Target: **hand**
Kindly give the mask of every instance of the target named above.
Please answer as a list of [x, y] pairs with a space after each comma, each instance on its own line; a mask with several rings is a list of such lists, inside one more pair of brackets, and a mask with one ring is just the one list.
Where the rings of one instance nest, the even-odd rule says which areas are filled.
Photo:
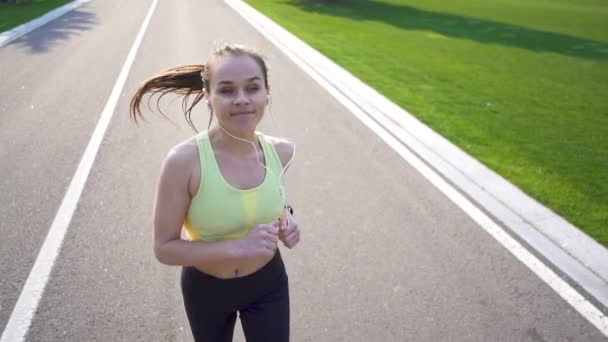
[[279, 221], [276, 221], [270, 224], [259, 224], [254, 226], [245, 237], [238, 240], [240, 252], [245, 258], [263, 256], [272, 256], [277, 248], [279, 225]]
[[282, 216], [279, 219], [279, 230], [278, 237], [283, 243], [287, 248], [292, 249], [300, 240], [300, 231], [297, 224], [294, 219], [292, 215], [285, 209]]

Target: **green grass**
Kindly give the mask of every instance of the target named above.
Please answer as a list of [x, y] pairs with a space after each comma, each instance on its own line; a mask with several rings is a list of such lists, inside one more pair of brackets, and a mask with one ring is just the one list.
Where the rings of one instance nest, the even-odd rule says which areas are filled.
[[435, 130], [603, 244], [608, 247], [608, 93], [608, 2], [601, 0], [480, 0], [458, 1], [430, 0], [342, 0], [340, 5], [318, 5], [285, 0], [245, 0], [250, 4], [404, 108]]
[[32, 2], [24, 4], [12, 4], [0, 3], [0, 32], [4, 32], [42, 15], [55, 8], [56, 8], [73, 0], [33, 0]]

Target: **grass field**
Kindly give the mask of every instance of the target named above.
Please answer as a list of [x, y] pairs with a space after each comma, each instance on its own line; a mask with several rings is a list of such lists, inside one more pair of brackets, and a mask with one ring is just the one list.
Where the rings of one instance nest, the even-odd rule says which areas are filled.
[[250, 4], [404, 108], [436, 131], [583, 230], [602, 244], [608, 245], [608, 0], [480, 0], [458, 1], [428, 0], [341, 0], [339, 5], [323, 5], [285, 0], [245, 0]]
[[38, 17], [53, 9], [71, 1], [72, 0], [34, 0], [29, 3], [23, 4], [14, 4], [0, 3], [0, 32], [6, 31]]

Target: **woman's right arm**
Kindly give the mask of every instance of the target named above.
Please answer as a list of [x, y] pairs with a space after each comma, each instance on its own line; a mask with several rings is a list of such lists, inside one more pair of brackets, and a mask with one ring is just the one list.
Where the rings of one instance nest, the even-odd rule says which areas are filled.
[[189, 184], [192, 168], [192, 158], [187, 146], [181, 146], [173, 149], [164, 160], [157, 185], [154, 209], [154, 252], [156, 257], [161, 263], [169, 265], [195, 266], [215, 265], [219, 262], [235, 260], [242, 257], [242, 249], [238, 240], [230, 240], [214, 242], [186, 241], [181, 239], [181, 231], [183, 222], [190, 204]]

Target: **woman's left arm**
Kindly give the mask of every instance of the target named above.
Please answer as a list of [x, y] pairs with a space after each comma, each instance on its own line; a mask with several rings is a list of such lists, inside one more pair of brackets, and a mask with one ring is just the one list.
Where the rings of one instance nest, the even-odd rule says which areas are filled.
[[[297, 223], [294, 219], [293, 214], [286, 208], [280, 219], [280, 223], [279, 238], [287, 248], [293, 248], [300, 240], [300, 231]], [[284, 169], [285, 168], [285, 173], [290, 166], [295, 153], [295, 145], [292, 143], [286, 140], [278, 138], [273, 138], [273, 144]]]

